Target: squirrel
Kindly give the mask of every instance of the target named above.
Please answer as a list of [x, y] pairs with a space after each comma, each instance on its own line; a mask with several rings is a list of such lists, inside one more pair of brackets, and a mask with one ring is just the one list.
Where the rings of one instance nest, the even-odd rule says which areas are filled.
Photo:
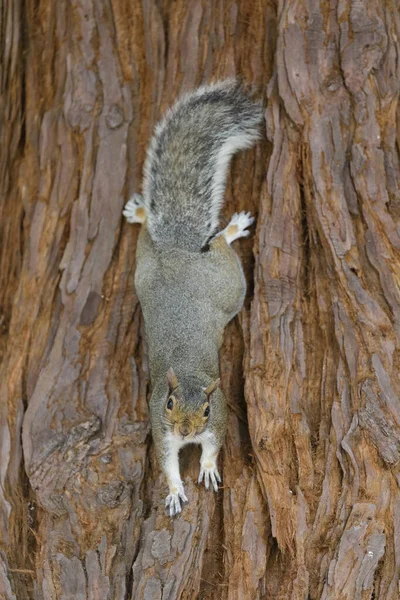
[[152, 432], [157, 459], [167, 479], [169, 490], [165, 503], [171, 517], [181, 512], [181, 502], [187, 502], [179, 467], [179, 450], [189, 443], [201, 444], [202, 450], [198, 482], [217, 491], [221, 479], [217, 466], [217, 457], [225, 437], [227, 417], [226, 401], [220, 388], [219, 367], [219, 354], [225, 326], [242, 308], [247, 286], [240, 261], [231, 244], [235, 239], [249, 235], [248, 228], [255, 220], [247, 213], [234, 214], [227, 227], [218, 233], [218, 222], [230, 159], [237, 151], [251, 147], [261, 136], [262, 107], [245, 94], [240, 83], [233, 79], [201, 87], [181, 97], [166, 114], [156, 127], [148, 149], [144, 167], [142, 194], [134, 194], [124, 207], [123, 214], [129, 223], [138, 223], [142, 225], [138, 240], [136, 257], [135, 288], [143, 313], [148, 344], [151, 386], [150, 415]]

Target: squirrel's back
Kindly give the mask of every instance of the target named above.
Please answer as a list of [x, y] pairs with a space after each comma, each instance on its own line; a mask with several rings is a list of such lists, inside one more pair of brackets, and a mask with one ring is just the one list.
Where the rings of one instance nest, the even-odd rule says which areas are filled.
[[251, 147], [260, 136], [260, 126], [262, 119], [262, 108], [245, 94], [240, 84], [232, 79], [200, 88], [180, 98], [157, 126], [149, 147], [144, 169], [143, 198], [147, 216], [147, 227], [153, 241], [160, 247], [176, 247], [199, 252], [217, 231], [219, 214], [223, 201], [227, 172], [231, 158], [237, 151]]

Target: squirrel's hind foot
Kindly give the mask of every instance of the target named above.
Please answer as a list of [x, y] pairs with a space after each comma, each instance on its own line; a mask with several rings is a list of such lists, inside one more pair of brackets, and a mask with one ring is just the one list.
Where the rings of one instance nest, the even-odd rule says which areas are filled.
[[123, 214], [129, 223], [143, 223], [146, 218], [146, 211], [143, 202], [142, 196], [139, 194], [134, 194], [130, 200], [126, 204], [123, 211]]
[[210, 481], [215, 492], [219, 491], [218, 490], [218, 484], [222, 481], [215, 463], [205, 463], [203, 466], [202, 464], [198, 480], [198, 484], [202, 482], [204, 477], [204, 482], [206, 489], [209, 489]]
[[177, 514], [181, 512], [181, 502], [188, 502], [188, 498], [186, 497], [183, 485], [178, 488], [170, 489], [170, 493], [167, 497], [165, 501], [165, 505], [168, 510], [169, 508], [169, 513], [170, 517], [176, 516]]
[[217, 235], [223, 235], [229, 245], [235, 240], [241, 237], [247, 237], [250, 233], [247, 229], [254, 221], [254, 217], [251, 217], [251, 212], [241, 212], [240, 214], [236, 213], [232, 216], [231, 220], [226, 228]]

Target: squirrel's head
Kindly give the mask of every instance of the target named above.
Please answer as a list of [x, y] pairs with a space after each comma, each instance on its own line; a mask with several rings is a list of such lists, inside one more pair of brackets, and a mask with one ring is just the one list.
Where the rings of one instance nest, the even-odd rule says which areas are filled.
[[166, 423], [175, 436], [189, 440], [202, 433], [206, 428], [212, 409], [212, 394], [220, 386], [220, 379], [215, 380], [207, 388], [200, 385], [180, 385], [180, 384], [172, 368], [170, 368], [167, 375], [168, 387], [168, 394], [165, 402], [164, 413]]

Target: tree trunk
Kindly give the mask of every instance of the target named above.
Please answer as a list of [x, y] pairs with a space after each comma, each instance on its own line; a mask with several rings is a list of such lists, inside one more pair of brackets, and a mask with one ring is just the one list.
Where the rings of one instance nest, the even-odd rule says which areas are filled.
[[[400, 8], [394, 0], [279, 0], [174, 0], [2, 0], [1, 14], [0, 301], [0, 599], [13, 600], [138, 600], [213, 599], [396, 600], [400, 593], [400, 375], [400, 239], [399, 166]], [[137, 228], [122, 221], [121, 210], [130, 193], [139, 190], [145, 150], [155, 122], [179, 94], [209, 80], [238, 75], [266, 102], [266, 142], [235, 158], [227, 189], [224, 218], [241, 209], [258, 215], [255, 235], [237, 245], [248, 279], [248, 295], [242, 313], [227, 328], [221, 358], [222, 383], [230, 406], [228, 433], [222, 458], [223, 486], [217, 496], [197, 485], [199, 450], [187, 448], [181, 460], [189, 503], [174, 521], [163, 511], [166, 483], [155, 460], [148, 419], [148, 363], [143, 321], [133, 285]]]

